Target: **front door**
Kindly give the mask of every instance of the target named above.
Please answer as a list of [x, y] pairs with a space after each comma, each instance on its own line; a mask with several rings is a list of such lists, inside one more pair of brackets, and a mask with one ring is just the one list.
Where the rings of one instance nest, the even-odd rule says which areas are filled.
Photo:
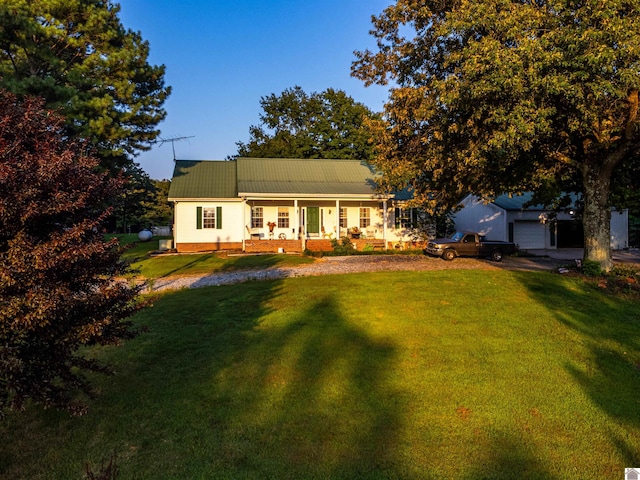
[[320, 231], [319, 207], [307, 207], [307, 223], [306, 228], [307, 234], [319, 235]]

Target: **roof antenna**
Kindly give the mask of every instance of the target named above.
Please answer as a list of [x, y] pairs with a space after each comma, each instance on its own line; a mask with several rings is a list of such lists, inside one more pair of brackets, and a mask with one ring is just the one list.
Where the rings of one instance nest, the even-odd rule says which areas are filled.
[[175, 147], [174, 143], [177, 141], [186, 140], [184, 139], [194, 138], [194, 136], [183, 136], [179, 137], [175, 137], [166, 139], [161, 137], [157, 140], [150, 143], [159, 143], [161, 147], [164, 143], [171, 143], [172, 145], [173, 157], [174, 163], [176, 160]]

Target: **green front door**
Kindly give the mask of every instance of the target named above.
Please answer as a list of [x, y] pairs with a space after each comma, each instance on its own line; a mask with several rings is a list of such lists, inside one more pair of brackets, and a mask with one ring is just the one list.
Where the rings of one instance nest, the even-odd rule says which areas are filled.
[[307, 207], [307, 223], [306, 227], [307, 231], [307, 234], [320, 234], [320, 228], [319, 207]]

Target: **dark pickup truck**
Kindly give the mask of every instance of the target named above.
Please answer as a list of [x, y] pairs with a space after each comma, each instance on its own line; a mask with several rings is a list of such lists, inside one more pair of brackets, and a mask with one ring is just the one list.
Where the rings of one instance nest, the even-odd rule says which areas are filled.
[[513, 253], [516, 249], [515, 244], [510, 242], [486, 240], [484, 236], [471, 232], [463, 232], [457, 231], [449, 238], [437, 238], [428, 242], [426, 249], [424, 250], [425, 254], [437, 256], [449, 261], [458, 256], [479, 257], [488, 257], [497, 262], [501, 261], [504, 255]]

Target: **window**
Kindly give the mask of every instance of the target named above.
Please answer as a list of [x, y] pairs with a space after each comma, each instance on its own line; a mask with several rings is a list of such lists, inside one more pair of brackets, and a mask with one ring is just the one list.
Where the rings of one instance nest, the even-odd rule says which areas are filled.
[[216, 226], [216, 212], [215, 208], [203, 208], [203, 228], [215, 228]]
[[406, 228], [408, 229], [417, 227], [417, 223], [418, 211], [414, 208], [395, 208], [395, 228]]
[[222, 207], [197, 207], [196, 228], [199, 229], [210, 229], [208, 228], [221, 229], [222, 227]]
[[365, 228], [369, 226], [370, 224], [370, 208], [366, 207], [364, 208], [360, 208], [359, 211], [359, 227], [361, 228]]
[[339, 214], [339, 227], [344, 228], [348, 228], [347, 215], [347, 208], [345, 207], [340, 207]]
[[278, 207], [278, 228], [289, 228], [289, 208], [285, 207]]
[[252, 210], [252, 215], [251, 224], [253, 228], [263, 228], [264, 224], [263, 207], [253, 207]]

